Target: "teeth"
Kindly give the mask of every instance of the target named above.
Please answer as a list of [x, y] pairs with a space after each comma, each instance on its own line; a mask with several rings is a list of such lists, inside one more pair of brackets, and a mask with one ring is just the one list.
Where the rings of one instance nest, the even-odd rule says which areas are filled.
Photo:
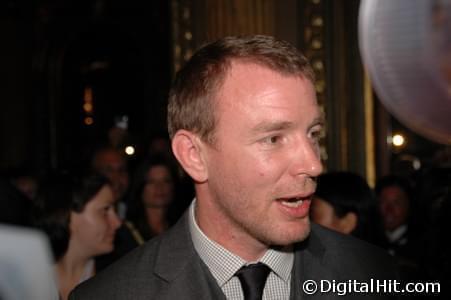
[[281, 201], [282, 204], [289, 207], [295, 208], [300, 206], [301, 204], [302, 206], [303, 200], [298, 199], [300, 200], [297, 200], [293, 202], [285, 201]]

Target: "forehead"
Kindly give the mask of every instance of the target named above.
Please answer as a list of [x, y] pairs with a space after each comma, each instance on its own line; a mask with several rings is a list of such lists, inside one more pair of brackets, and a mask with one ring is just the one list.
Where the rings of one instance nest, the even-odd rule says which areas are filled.
[[170, 174], [168, 167], [164, 165], [154, 165], [149, 168], [147, 172], [148, 176], [152, 176], [165, 175]]
[[397, 185], [389, 185], [391, 186], [386, 186], [381, 192], [381, 194], [382, 198], [391, 199], [395, 199], [400, 198], [408, 200], [407, 199], [407, 195], [403, 189]]
[[319, 117], [319, 110], [313, 85], [309, 79], [301, 76], [291, 76], [283, 75], [266, 67], [251, 63], [236, 62], [232, 62], [231, 67], [225, 78], [224, 82], [217, 94], [216, 99], [216, 107], [219, 112], [219, 120], [227, 111], [235, 114], [246, 113], [251, 122], [254, 117], [259, 120], [259, 114], [276, 118], [279, 113], [282, 119], [289, 117], [295, 118], [314, 119]]
[[107, 150], [101, 152], [97, 154], [95, 158], [95, 162], [99, 165], [103, 166], [108, 165], [120, 165], [125, 164], [125, 160], [118, 152], [114, 151]]
[[107, 184], [106, 184], [102, 186], [102, 187], [87, 203], [85, 207], [85, 210], [94, 209], [98, 207], [100, 207], [106, 204], [109, 204], [114, 203], [114, 196], [112, 188]]

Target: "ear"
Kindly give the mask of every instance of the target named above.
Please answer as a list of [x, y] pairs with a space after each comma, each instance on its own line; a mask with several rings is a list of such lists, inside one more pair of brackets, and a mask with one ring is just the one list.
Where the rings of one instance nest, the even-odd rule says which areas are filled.
[[340, 218], [340, 232], [347, 234], [349, 234], [356, 228], [358, 219], [357, 215], [353, 212], [348, 212], [344, 217]]
[[175, 156], [185, 171], [192, 177], [194, 181], [199, 182], [204, 182], [208, 179], [208, 174], [205, 162], [202, 155], [202, 151], [201, 142], [198, 136], [188, 131], [184, 130], [177, 131], [172, 140], [172, 149]]

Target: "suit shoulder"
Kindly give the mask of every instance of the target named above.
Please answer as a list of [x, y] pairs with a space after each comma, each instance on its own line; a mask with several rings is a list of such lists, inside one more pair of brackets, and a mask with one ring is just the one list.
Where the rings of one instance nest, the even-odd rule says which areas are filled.
[[151, 286], [155, 283], [153, 272], [155, 265], [156, 255], [161, 241], [161, 237], [156, 237], [143, 245], [133, 250], [122, 258], [97, 274], [93, 277], [77, 286], [71, 294], [71, 299], [122, 299], [121, 295], [133, 295], [133, 290], [139, 289], [140, 287]]
[[312, 227], [311, 239], [316, 248], [320, 248], [324, 249], [324, 260], [326, 260], [339, 269], [341, 268], [345, 269], [352, 268], [355, 270], [362, 270], [362, 272], [371, 272], [376, 276], [388, 278], [396, 278], [397, 274], [394, 259], [384, 249], [349, 235], [342, 234], [315, 224]]
[[329, 229], [324, 227], [317, 224], [312, 224], [312, 235], [317, 237], [319, 239], [326, 245], [339, 245], [342, 247], [337, 247], [336, 250], [349, 250], [348, 247], [353, 248], [359, 249], [371, 252], [387, 257], [388, 255], [385, 250], [375, 245], [369, 243], [363, 240], [357, 238], [351, 235], [343, 234]]

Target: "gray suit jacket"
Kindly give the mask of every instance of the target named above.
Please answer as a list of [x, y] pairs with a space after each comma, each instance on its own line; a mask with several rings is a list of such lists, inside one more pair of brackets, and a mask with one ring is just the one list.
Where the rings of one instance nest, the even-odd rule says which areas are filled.
[[[137, 300], [142, 299], [225, 299], [224, 295], [206, 266], [196, 252], [191, 240], [188, 223], [188, 214], [186, 213], [176, 225], [160, 236], [153, 239], [130, 253], [91, 279], [78, 286], [70, 295], [70, 300], [129, 299]], [[369, 282], [371, 278], [378, 279], [395, 279], [395, 272], [394, 265], [389, 257], [382, 250], [351, 237], [339, 234], [323, 228], [317, 225], [313, 225], [311, 234], [307, 240], [295, 245], [295, 260], [292, 273], [291, 294], [291, 299], [388, 299], [387, 295], [381, 294], [350, 294], [345, 297], [341, 296], [336, 293], [317, 293], [313, 295], [307, 295], [302, 292], [302, 283], [307, 279], [315, 280], [319, 284], [321, 280], [334, 279], [337, 283], [352, 280], [364, 281]]]

